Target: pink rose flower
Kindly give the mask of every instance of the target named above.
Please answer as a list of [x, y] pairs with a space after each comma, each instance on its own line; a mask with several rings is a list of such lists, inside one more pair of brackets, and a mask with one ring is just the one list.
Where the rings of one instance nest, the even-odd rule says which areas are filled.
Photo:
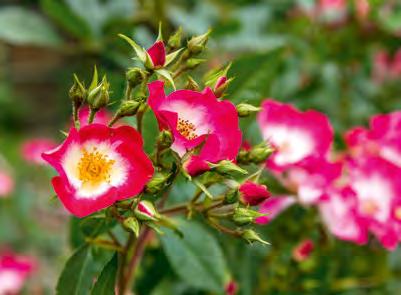
[[27, 162], [38, 165], [42, 165], [46, 163], [41, 157], [42, 153], [50, 150], [56, 147], [58, 145], [52, 139], [44, 138], [34, 138], [36, 139], [32, 139], [25, 141], [22, 145], [21, 151], [23, 157]]
[[326, 191], [334, 181], [341, 177], [343, 166], [341, 162], [330, 162], [322, 158], [316, 158], [312, 157], [306, 159], [295, 166], [288, 169], [285, 175], [280, 175], [279, 178], [285, 187], [292, 191], [296, 192], [300, 203], [308, 205], [318, 202], [325, 197]]
[[268, 99], [262, 103], [262, 109], [259, 113], [257, 119], [264, 139], [274, 146], [276, 150], [267, 162], [268, 167], [276, 171], [282, 171], [287, 168], [298, 164], [305, 159], [312, 157], [326, 157], [330, 149], [333, 139], [333, 131], [328, 119], [324, 114], [311, 110], [305, 112], [301, 112], [291, 105]]
[[15, 185], [14, 179], [5, 171], [0, 171], [0, 198], [3, 198], [8, 196], [13, 192]]
[[0, 255], [0, 295], [18, 294], [22, 289], [27, 279], [32, 273], [36, 267], [36, 263], [31, 257], [23, 256], [18, 256], [12, 253], [4, 253]]
[[398, 167], [378, 157], [373, 157], [367, 156], [363, 158], [353, 159], [349, 162], [349, 185], [354, 191], [358, 202], [357, 207], [358, 214], [364, 218], [368, 223], [369, 229], [379, 240], [386, 249], [395, 249], [401, 235], [401, 229], [399, 221], [393, 218], [397, 216], [394, 213], [400, 203], [401, 197], [401, 169]]
[[293, 250], [292, 257], [298, 262], [300, 262], [304, 261], [309, 258], [311, 254], [314, 249], [314, 244], [312, 240], [308, 239], [301, 241]]
[[188, 151], [202, 144], [204, 144], [198, 155], [192, 157], [186, 165], [187, 171], [192, 175], [205, 171], [209, 169], [207, 162], [216, 163], [222, 160], [234, 160], [240, 148], [242, 140], [242, 134], [239, 128], [238, 116], [235, 107], [231, 102], [224, 100], [218, 100], [210, 88], [206, 88], [203, 92], [199, 92], [190, 90], [178, 90], [173, 92], [166, 96], [164, 90], [164, 83], [161, 81], [155, 81], [149, 84], [149, 104], [154, 112], [159, 124], [160, 130], [167, 129], [172, 132], [174, 139], [172, 149], [182, 157]]
[[396, 247], [401, 237], [401, 217], [399, 212], [401, 201], [401, 184], [399, 180], [401, 177], [401, 169], [382, 158], [369, 155], [363, 157], [351, 158], [346, 161], [346, 171], [345, 186], [339, 189], [333, 187], [327, 198], [319, 203], [319, 208], [324, 222], [332, 233], [341, 239], [350, 241], [360, 244], [366, 243], [368, 239], [368, 232], [373, 233], [382, 245], [387, 249], [391, 250]]
[[333, 188], [329, 194], [327, 199], [320, 202], [318, 206], [323, 222], [332, 234], [340, 239], [353, 242], [361, 245], [366, 243], [368, 239], [366, 221], [361, 218], [358, 213], [357, 208], [358, 201], [352, 189], [348, 187], [341, 189], [335, 189]]
[[345, 140], [353, 156], [362, 156], [369, 155], [378, 156], [400, 167], [401, 167], [401, 112], [398, 111], [393, 113], [376, 115], [371, 118], [370, 123], [370, 128], [368, 129], [361, 127], [357, 127], [350, 130], [345, 134]]
[[68, 136], [62, 144], [53, 150], [43, 154], [43, 158], [60, 174], [52, 180], [54, 189], [64, 205], [71, 213], [79, 217], [83, 217], [109, 206], [116, 201], [126, 199], [134, 196], [141, 192], [145, 185], [152, 177], [154, 170], [151, 162], [143, 150], [143, 142], [141, 136], [134, 128], [127, 126], [112, 128], [99, 124], [90, 124], [78, 130], [71, 128]]
[[246, 182], [240, 185], [239, 189], [241, 202], [247, 205], [254, 206], [258, 205], [270, 197], [270, 193], [265, 185], [262, 185], [249, 181]]

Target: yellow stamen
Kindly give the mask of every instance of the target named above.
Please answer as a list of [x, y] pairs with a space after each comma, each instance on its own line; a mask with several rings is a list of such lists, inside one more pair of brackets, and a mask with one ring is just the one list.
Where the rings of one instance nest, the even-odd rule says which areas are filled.
[[177, 129], [180, 134], [186, 138], [186, 139], [191, 140], [197, 137], [196, 132], [195, 134], [196, 129], [195, 125], [189, 122], [188, 120], [178, 119]]
[[401, 206], [399, 206], [395, 208], [394, 214], [396, 219], [401, 220]]
[[109, 182], [110, 180], [110, 172], [112, 165], [116, 162], [113, 160], [109, 160], [107, 155], [105, 155], [99, 152], [95, 146], [90, 153], [85, 149], [82, 150], [82, 156], [78, 164], [79, 178], [82, 182], [88, 184], [93, 185], [97, 185], [102, 182], [106, 181]]
[[373, 215], [379, 209], [377, 205], [374, 201], [371, 200], [367, 200], [363, 202], [362, 206], [362, 210], [365, 214], [369, 215]]

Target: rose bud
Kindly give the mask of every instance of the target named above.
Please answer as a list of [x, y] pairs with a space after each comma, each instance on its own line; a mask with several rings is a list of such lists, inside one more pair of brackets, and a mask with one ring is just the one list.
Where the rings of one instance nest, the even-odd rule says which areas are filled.
[[228, 281], [225, 287], [225, 294], [228, 295], [233, 295], [237, 294], [238, 288], [238, 283], [231, 279], [232, 280]]
[[294, 249], [292, 255], [294, 260], [298, 261], [296, 262], [301, 262], [305, 260], [309, 257], [311, 253], [314, 249], [314, 244], [312, 240], [308, 239], [307, 239], [298, 244]]
[[157, 173], [156, 173], [146, 186], [145, 188], [145, 192], [153, 195], [159, 193], [164, 188], [168, 181], [171, 175], [172, 174], [168, 174], [159, 172]]
[[136, 217], [140, 220], [145, 221], [156, 221], [159, 219], [159, 215], [154, 206], [150, 201], [144, 200], [145, 201], [140, 201], [136, 207], [134, 212]]
[[133, 88], [141, 83], [142, 83], [143, 80], [145, 80], [148, 74], [148, 72], [140, 68], [137, 67], [129, 69], [126, 73], [126, 78], [131, 88]]
[[239, 118], [240, 117], [247, 117], [251, 115], [253, 113], [259, 112], [261, 109], [260, 107], [256, 107], [250, 104], [245, 103], [241, 103], [236, 106]]
[[248, 172], [237, 165], [231, 161], [227, 160], [222, 160], [216, 164], [212, 163], [209, 163], [209, 164], [213, 171], [217, 172], [219, 174], [226, 176], [232, 176], [236, 174], [239, 174], [246, 175]]
[[224, 96], [225, 93], [230, 83], [232, 82], [233, 78], [227, 79], [227, 77], [226, 76], [222, 76], [218, 78], [214, 87], [213, 92], [214, 92], [216, 97], [220, 98], [220, 97]]
[[245, 229], [247, 230], [243, 231], [241, 237], [247, 241], [247, 242], [251, 244], [255, 242], [258, 242], [266, 245], [270, 245], [270, 243], [266, 241], [265, 241], [254, 231], [250, 229]]
[[201, 35], [192, 37], [188, 42], [188, 49], [190, 53], [194, 54], [198, 54], [204, 50], [210, 33], [211, 33], [211, 30], [208, 30], [206, 33]]
[[239, 186], [240, 198], [240, 200], [243, 204], [253, 206], [259, 205], [260, 204], [271, 196], [271, 195], [266, 186], [264, 185], [257, 184], [253, 182], [249, 181], [246, 182]]
[[252, 223], [258, 218], [266, 215], [250, 209], [238, 207], [234, 209], [234, 214], [233, 212], [232, 220], [238, 225], [244, 225]]

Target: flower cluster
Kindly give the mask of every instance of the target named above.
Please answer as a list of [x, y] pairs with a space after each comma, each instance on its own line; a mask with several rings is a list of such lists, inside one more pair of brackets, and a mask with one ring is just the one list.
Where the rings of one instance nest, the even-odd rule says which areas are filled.
[[390, 114], [374, 116], [371, 120], [369, 130], [359, 126], [345, 133], [345, 139], [348, 149], [341, 153], [334, 153], [331, 148], [333, 137], [333, 132], [328, 120], [324, 115], [314, 111], [300, 112], [291, 106], [266, 99], [258, 118], [263, 137], [275, 147], [275, 151], [265, 165], [288, 190], [290, 195], [273, 197], [261, 205], [261, 212], [271, 212], [269, 218], [263, 217], [257, 220], [261, 223], [266, 223], [281, 211], [297, 202], [303, 205], [314, 205], [319, 209], [323, 221], [336, 237], [364, 245], [368, 240], [368, 234], [372, 232], [385, 248], [394, 249], [400, 240], [401, 234], [400, 220], [401, 214], [401, 185], [399, 181], [401, 174], [401, 135], [400, 131], [401, 121], [401, 114], [397, 112]]

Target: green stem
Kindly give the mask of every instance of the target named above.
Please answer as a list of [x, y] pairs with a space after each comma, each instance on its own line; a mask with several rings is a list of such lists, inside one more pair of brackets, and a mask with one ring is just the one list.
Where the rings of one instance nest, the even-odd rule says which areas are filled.
[[120, 295], [123, 295], [127, 293], [128, 289], [130, 289], [132, 284], [137, 266], [139, 263], [144, 253], [145, 247], [150, 234], [151, 234], [151, 231], [149, 227], [145, 227], [139, 236], [136, 243], [133, 246], [133, 254], [130, 261], [128, 265], [127, 272], [124, 278], [124, 280], [120, 290]]
[[75, 102], [73, 102], [72, 105], [72, 111], [74, 124], [76, 129], [79, 129], [80, 127], [80, 123], [78, 113], [78, 108]]
[[120, 118], [120, 116], [119, 116], [116, 114], [115, 114], [108, 124], [108, 127], [112, 127]]
[[128, 82], [127, 81], [127, 85], [125, 93], [125, 100], [130, 100], [131, 98], [132, 88]]
[[88, 124], [94, 123], [93, 122], [97, 111], [91, 108], [90, 109], [88, 121]]

